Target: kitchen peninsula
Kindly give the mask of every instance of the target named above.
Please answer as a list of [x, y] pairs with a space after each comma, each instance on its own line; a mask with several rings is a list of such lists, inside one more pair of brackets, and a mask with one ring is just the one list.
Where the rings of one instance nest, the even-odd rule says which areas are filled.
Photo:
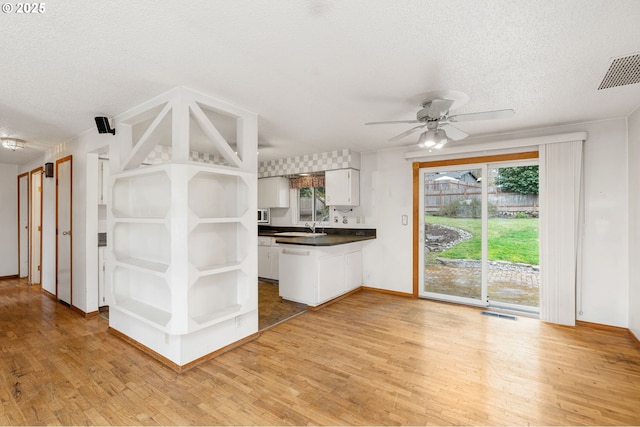
[[268, 227], [260, 227], [259, 233], [260, 237], [272, 237], [277, 248], [279, 272], [279, 294], [284, 299], [306, 304], [312, 309], [351, 292], [362, 286], [362, 246], [367, 240], [376, 239], [376, 229], [327, 229], [320, 233], [306, 233], [298, 228]]

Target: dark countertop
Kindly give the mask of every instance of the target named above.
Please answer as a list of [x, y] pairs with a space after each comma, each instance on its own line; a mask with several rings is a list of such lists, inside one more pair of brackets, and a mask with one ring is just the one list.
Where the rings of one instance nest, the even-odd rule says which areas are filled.
[[328, 234], [323, 236], [307, 237], [279, 237], [275, 236], [276, 238], [275, 242], [281, 244], [301, 245], [310, 246], [332, 246], [369, 240], [377, 238], [374, 236], [339, 235], [334, 235]]
[[359, 242], [369, 240], [376, 239], [376, 229], [346, 229], [342, 228], [338, 229], [322, 229], [316, 230], [327, 233], [326, 235], [311, 237], [292, 237], [276, 236], [276, 233], [287, 232], [291, 231], [300, 232], [309, 231], [308, 229], [288, 227], [265, 227], [259, 227], [259, 236], [274, 237], [276, 238], [275, 242], [279, 244], [285, 244], [311, 246], [331, 246]]

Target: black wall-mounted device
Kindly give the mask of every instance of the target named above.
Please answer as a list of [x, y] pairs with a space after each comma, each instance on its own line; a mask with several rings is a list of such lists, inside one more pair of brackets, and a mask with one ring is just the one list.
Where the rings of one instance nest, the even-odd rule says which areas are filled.
[[54, 176], [54, 164], [51, 162], [49, 162], [44, 164], [44, 177], [49, 178], [55, 177]]
[[115, 135], [116, 131], [116, 130], [111, 128], [109, 123], [109, 119], [106, 117], [95, 117], [95, 120], [98, 132], [102, 134], [105, 133], [110, 133], [114, 135]]

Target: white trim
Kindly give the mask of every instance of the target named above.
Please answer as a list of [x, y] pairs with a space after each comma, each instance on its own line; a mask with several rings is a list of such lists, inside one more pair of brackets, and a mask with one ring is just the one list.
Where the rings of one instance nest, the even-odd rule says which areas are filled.
[[424, 150], [410, 151], [405, 154], [405, 159], [413, 161], [418, 161], [422, 159], [426, 159], [433, 160], [437, 159], [442, 160], [448, 158], [456, 158], [460, 154], [468, 155], [471, 153], [475, 153], [487, 151], [506, 150], [517, 148], [521, 149], [525, 147], [529, 147], [533, 150], [537, 150], [538, 146], [548, 144], [583, 140], [587, 140], [587, 132], [576, 132], [536, 137], [513, 139], [506, 140], [456, 146], [447, 146], [440, 150]]

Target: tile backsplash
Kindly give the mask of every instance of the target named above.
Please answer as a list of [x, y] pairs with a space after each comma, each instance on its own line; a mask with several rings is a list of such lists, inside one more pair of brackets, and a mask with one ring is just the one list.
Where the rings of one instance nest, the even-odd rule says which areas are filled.
[[328, 170], [352, 168], [360, 170], [361, 158], [360, 153], [346, 149], [328, 152], [297, 156], [283, 159], [264, 161], [259, 164], [258, 173], [258, 178], [294, 175], [302, 173], [308, 173], [319, 172]]

